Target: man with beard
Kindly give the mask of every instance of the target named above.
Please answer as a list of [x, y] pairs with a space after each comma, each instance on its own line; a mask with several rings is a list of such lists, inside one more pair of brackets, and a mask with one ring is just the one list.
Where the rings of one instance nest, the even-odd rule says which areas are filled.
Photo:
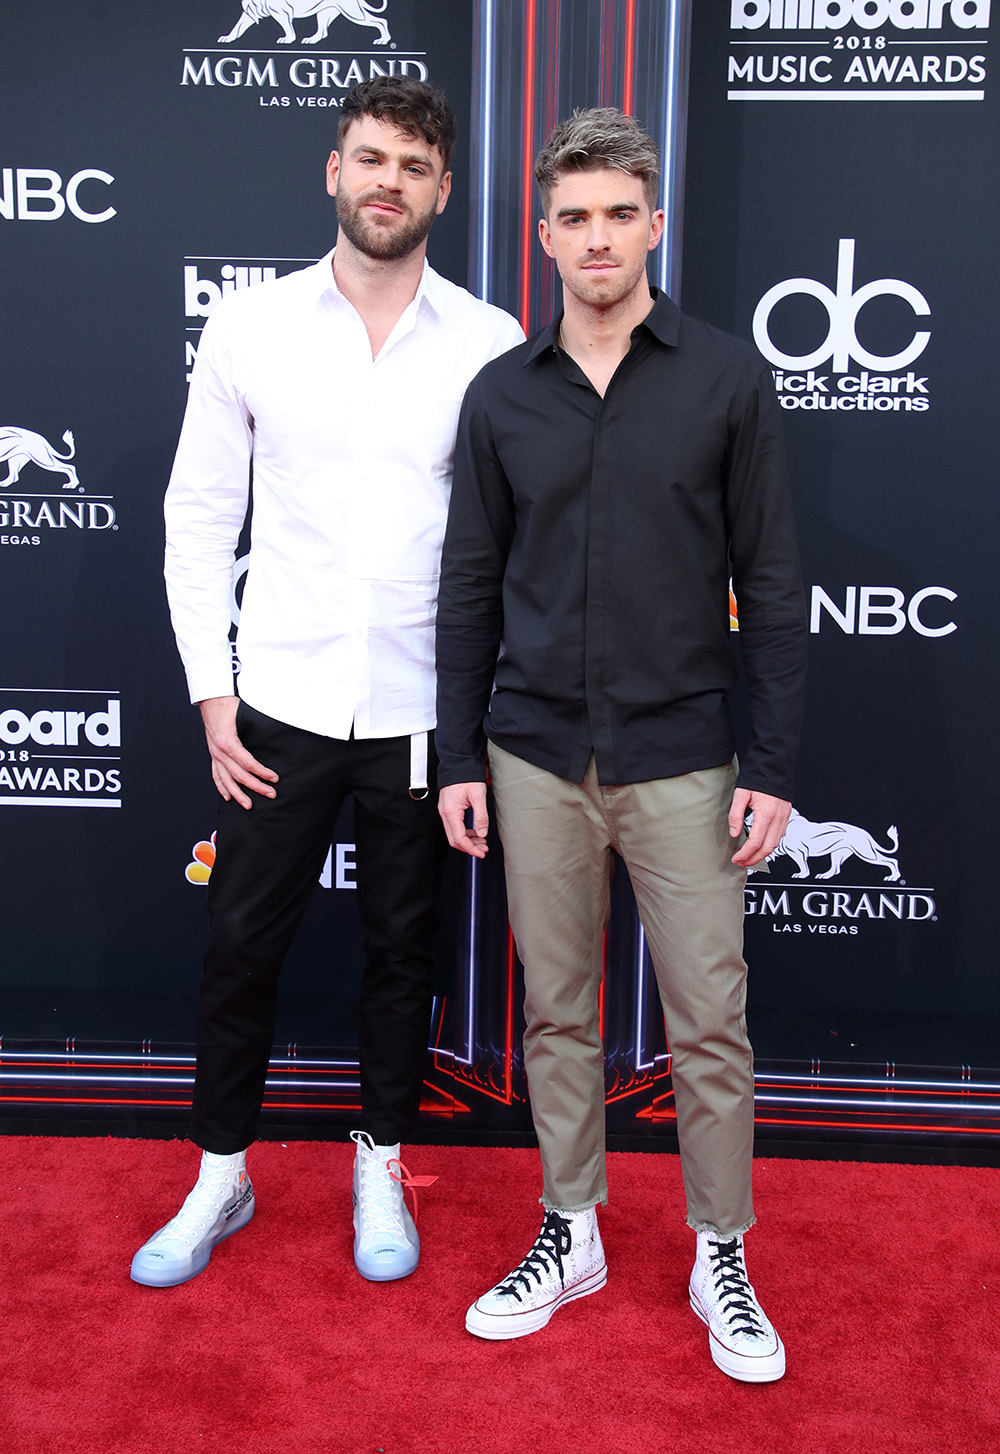
[[[538, 1332], [562, 1304], [602, 1289], [607, 1275], [595, 1208], [606, 1201], [604, 1068], [599, 1003], [613, 851], [627, 864], [658, 983], [666, 1025], [689, 1224], [698, 1235], [689, 1302], [709, 1328], [714, 1363], [738, 1381], [772, 1381], [784, 1373], [785, 1351], [747, 1279], [742, 1237], [752, 1224], [753, 1072], [744, 1014], [747, 967], [741, 955], [745, 872], [775, 849], [787, 824], [803, 694], [805, 620], [777, 404], [767, 365], [751, 346], [687, 316], [647, 282], [646, 259], [662, 235], [656, 148], [634, 120], [611, 107], [580, 112], [556, 128], [535, 164], [543, 208], [539, 238], [563, 280], [563, 313], [523, 346], [488, 364], [468, 391], [460, 425], [438, 613], [440, 809], [452, 845], [478, 858], [486, 852], [486, 751], [507, 875], [510, 918], [525, 974], [524, 1056], [543, 1169], [544, 1225], [529, 1255], [467, 1311], [467, 1330], [489, 1340]], [[730, 642], [729, 573], [733, 574], [753, 733], [738, 768], [727, 701], [736, 673]]]
[[[354, 1261], [363, 1277], [380, 1281], [406, 1276], [418, 1266], [419, 1242], [394, 1163], [418, 1112], [432, 1001], [432, 936], [443, 841], [435, 809], [434, 614], [458, 412], [466, 385], [484, 363], [523, 339], [515, 321], [434, 273], [425, 260], [427, 232], [448, 201], [456, 121], [441, 91], [408, 78], [381, 77], [359, 85], [344, 98], [336, 148], [327, 165], [327, 191], [337, 199], [338, 246], [315, 266], [224, 298], [204, 327], [166, 503], [168, 597], [192, 701], [200, 707], [220, 803], [215, 862], [207, 896], [211, 925], [199, 1010], [192, 1138], [203, 1150], [198, 1181], [179, 1212], [134, 1257], [131, 1276], [147, 1286], [173, 1286], [203, 1271], [216, 1244], [247, 1223], [255, 1207], [244, 1160], [256, 1129], [273, 1038], [278, 975], [323, 864], [342, 802], [353, 795], [356, 819], [357, 896], [365, 955], [358, 1024], [362, 1109], [354, 1166]], [[234, 695], [229, 629], [233, 557], [247, 511], [251, 464], [253, 472], [252, 543], [238, 636], [239, 696]]]

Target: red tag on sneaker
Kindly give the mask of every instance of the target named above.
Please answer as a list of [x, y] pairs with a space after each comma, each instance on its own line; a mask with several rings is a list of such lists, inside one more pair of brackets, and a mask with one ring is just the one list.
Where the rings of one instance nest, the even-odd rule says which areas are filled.
[[[436, 1182], [440, 1178], [436, 1176], [412, 1176], [403, 1163], [397, 1158], [392, 1158], [386, 1164], [390, 1177], [398, 1182], [406, 1189], [411, 1190], [413, 1198], [414, 1224], [417, 1220], [418, 1208], [416, 1189], [420, 1187], [428, 1187]], [[394, 1165], [398, 1166], [402, 1175], [398, 1175], [390, 1169]]]

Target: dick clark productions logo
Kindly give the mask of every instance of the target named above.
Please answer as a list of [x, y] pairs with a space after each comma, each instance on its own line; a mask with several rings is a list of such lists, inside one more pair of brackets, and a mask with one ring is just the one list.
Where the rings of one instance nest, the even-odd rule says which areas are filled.
[[[879, 354], [865, 347], [858, 337], [858, 318], [868, 302], [887, 296], [899, 298], [911, 310], [915, 323], [930, 316], [931, 309], [924, 295], [914, 285], [897, 278], [881, 278], [854, 288], [855, 239], [840, 239], [835, 288], [811, 277], [794, 277], [773, 285], [761, 297], [754, 312], [752, 326], [754, 340], [764, 357], [775, 367], [775, 382], [783, 408], [881, 412], [925, 412], [929, 407], [928, 380], [908, 368], [922, 355], [931, 337], [930, 329], [915, 326], [905, 346], [890, 354]], [[797, 296], [811, 297], [819, 302], [826, 313], [826, 333], [818, 345], [798, 354], [777, 346], [771, 335], [771, 318], [778, 303]], [[829, 375], [816, 372], [829, 365], [831, 374], [840, 376], [831, 387]]]

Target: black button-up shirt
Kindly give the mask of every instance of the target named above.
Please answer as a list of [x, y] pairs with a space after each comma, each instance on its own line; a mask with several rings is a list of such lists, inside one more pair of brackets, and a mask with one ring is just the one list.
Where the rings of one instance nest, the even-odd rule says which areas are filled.
[[735, 751], [726, 697], [737, 676], [730, 636], [729, 578], [732, 574], [751, 709], [752, 738], [741, 764], [739, 785], [790, 799], [803, 699], [805, 616], [777, 403], [767, 366], [751, 346], [683, 314], [667, 296], [654, 290], [654, 307], [635, 331], [603, 399], [558, 342], [558, 321], [485, 367], [468, 388], [460, 422], [437, 617], [439, 785], [484, 779], [485, 736], [511, 753], [565, 778], [581, 782], [592, 752], [602, 784], [650, 780], [723, 764]]

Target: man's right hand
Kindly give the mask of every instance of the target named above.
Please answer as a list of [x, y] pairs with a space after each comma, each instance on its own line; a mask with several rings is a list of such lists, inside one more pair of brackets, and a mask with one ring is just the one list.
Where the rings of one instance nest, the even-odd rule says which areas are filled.
[[[489, 821], [486, 805], [486, 784], [480, 781], [450, 785], [440, 790], [438, 808], [449, 843], [454, 848], [481, 860], [488, 852], [487, 836]], [[473, 811], [473, 826], [470, 830], [466, 825], [466, 812], [470, 807]]]
[[233, 798], [243, 809], [251, 809], [252, 801], [241, 789], [241, 785], [262, 796], [272, 798], [276, 796], [274, 787], [269, 785], [278, 782], [278, 775], [258, 762], [243, 746], [236, 731], [235, 721], [239, 698], [234, 695], [202, 700], [199, 704], [212, 763], [212, 777], [219, 792], [226, 802]]

